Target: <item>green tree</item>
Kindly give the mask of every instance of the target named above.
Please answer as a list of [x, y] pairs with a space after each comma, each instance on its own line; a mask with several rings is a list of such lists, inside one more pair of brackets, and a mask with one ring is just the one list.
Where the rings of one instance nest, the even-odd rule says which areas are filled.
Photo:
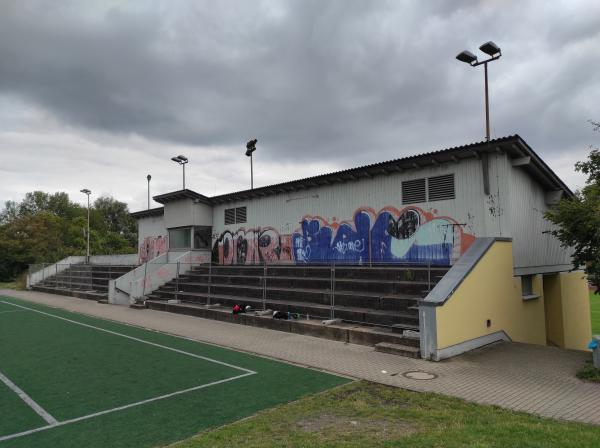
[[[27, 268], [28, 264], [39, 263], [52, 263], [70, 255], [85, 255], [86, 249], [87, 209], [71, 201], [67, 193], [59, 192], [52, 194], [39, 191], [27, 193], [22, 202], [10, 201], [6, 202], [5, 207], [0, 213], [0, 281], [12, 280]], [[136, 222], [131, 218], [126, 204], [109, 197], [102, 197], [96, 200], [90, 211], [90, 245], [92, 254], [136, 253], [137, 249], [137, 233]]]
[[[561, 200], [558, 205], [546, 213], [546, 218], [558, 227], [551, 233], [558, 238], [565, 247], [574, 248], [573, 261], [575, 268], [584, 267], [591, 284], [600, 287], [600, 148], [592, 147], [587, 160], [576, 163], [575, 169], [587, 176], [586, 184], [583, 188], [575, 192], [575, 197]], [[600, 131], [600, 123], [590, 121], [596, 132]]]

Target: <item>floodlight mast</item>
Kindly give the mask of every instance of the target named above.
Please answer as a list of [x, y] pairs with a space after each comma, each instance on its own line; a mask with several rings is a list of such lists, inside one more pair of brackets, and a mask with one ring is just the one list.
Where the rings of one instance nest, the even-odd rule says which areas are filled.
[[148, 201], [147, 206], [148, 211], [150, 208], [150, 184], [151, 176], [149, 173], [146, 178], [147, 178], [148, 185], [147, 192]]
[[87, 242], [86, 259], [86, 263], [89, 264], [90, 256], [90, 198], [91, 190], [85, 188], [79, 191], [87, 195]]
[[486, 123], [486, 141], [490, 141], [490, 128], [489, 105], [488, 82], [488, 69], [487, 64], [492, 61], [499, 59], [501, 56], [501, 49], [494, 42], [490, 41], [483, 44], [478, 48], [491, 57], [482, 61], [478, 61], [476, 56], [472, 53], [466, 50], [459, 53], [456, 57], [459, 61], [467, 63], [473, 67], [474, 67], [484, 64], [485, 92], [485, 101]]
[[188, 162], [188, 158], [182, 155], [177, 155], [179, 156], [173, 157], [172, 156], [171, 160], [181, 165], [183, 169], [183, 190], [185, 190], [185, 166]]
[[257, 139], [254, 139], [246, 143], [246, 151], [245, 155], [249, 157], [250, 157], [251, 165], [251, 190], [253, 190], [253, 153], [256, 149], [256, 147]]

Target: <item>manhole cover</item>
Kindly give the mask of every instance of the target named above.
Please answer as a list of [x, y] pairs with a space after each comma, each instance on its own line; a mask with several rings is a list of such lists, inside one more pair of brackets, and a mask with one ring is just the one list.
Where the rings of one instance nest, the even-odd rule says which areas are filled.
[[403, 373], [403, 376], [410, 379], [421, 380], [429, 380], [437, 378], [437, 375], [430, 373], [422, 371], [410, 371]]

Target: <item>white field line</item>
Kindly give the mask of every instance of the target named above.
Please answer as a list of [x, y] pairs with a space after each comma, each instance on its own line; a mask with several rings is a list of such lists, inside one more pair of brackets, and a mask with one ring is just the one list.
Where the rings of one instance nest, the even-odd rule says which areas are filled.
[[12, 313], [19, 312], [24, 312], [29, 310], [7, 310], [5, 311], [0, 311], [0, 314]]
[[58, 421], [44, 409], [15, 384], [7, 377], [0, 371], [0, 380], [10, 389], [14, 392], [28, 405], [50, 425], [55, 425]]
[[142, 343], [192, 357], [228, 367], [248, 373], [257, 373], [257, 372], [238, 366], [188, 352], [148, 341], [102, 328], [80, 322], [31, 308], [5, 301], [0, 301], [2, 303], [10, 305], [51, 317], [89, 328], [93, 329]]
[[248, 376], [256, 374], [256, 372], [251, 371], [237, 376], [216, 381], [171, 393], [118, 407], [79, 417], [59, 422], [45, 426], [5, 436], [0, 436], [0, 442], [28, 435], [54, 428], [89, 419], [110, 413], [127, 409], [160, 400], [202, 389], [232, 381]]

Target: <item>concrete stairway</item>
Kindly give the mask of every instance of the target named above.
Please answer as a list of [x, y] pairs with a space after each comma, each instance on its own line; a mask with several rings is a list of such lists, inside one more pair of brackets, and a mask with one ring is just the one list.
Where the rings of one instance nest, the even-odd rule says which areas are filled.
[[[266, 269], [262, 266], [214, 266], [197, 267], [163, 286], [147, 297], [146, 305], [152, 308], [210, 317], [197, 309], [210, 303], [215, 311], [230, 312], [234, 304], [244, 304], [256, 309], [268, 309], [299, 314], [305, 324], [308, 318], [319, 321], [331, 318], [332, 296], [334, 301], [334, 318], [342, 320], [346, 328], [368, 327], [373, 334], [386, 335], [379, 338], [367, 338], [369, 346], [382, 342], [410, 345], [410, 356], [415, 356], [415, 335], [407, 342], [404, 331], [417, 332], [419, 328], [418, 303], [447, 271], [448, 267], [394, 266], [360, 267], [356, 266], [336, 266], [334, 274], [329, 266], [309, 266], [269, 265]], [[165, 308], [166, 301], [175, 299], [181, 303], [171, 303]], [[250, 324], [255, 325], [261, 324], [259, 320]]]
[[109, 280], [117, 278], [137, 267], [129, 265], [102, 265], [74, 264], [65, 270], [46, 278], [43, 282], [37, 284], [31, 287], [33, 290], [56, 294], [67, 295], [87, 299], [100, 301], [107, 300], [108, 294]]

